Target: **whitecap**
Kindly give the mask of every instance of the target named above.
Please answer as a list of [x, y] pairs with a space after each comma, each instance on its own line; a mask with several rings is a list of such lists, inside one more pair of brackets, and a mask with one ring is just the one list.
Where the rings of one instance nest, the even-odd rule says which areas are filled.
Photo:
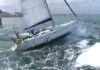
[[88, 65], [96, 67], [100, 67], [100, 42], [98, 42], [96, 43], [89, 48], [85, 50], [87, 51], [84, 52], [77, 58], [75, 67], [80, 67], [84, 65]]
[[10, 48], [12, 51], [15, 51], [17, 47], [16, 43], [15, 45]]
[[82, 49], [85, 48], [87, 48], [89, 41], [90, 40], [85, 39], [80, 41], [75, 45], [78, 47]]

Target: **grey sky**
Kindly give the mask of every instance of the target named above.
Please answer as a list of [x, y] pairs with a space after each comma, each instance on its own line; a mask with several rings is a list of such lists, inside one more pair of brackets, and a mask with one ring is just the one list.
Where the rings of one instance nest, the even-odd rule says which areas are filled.
[[[81, 14], [100, 14], [100, 0], [67, 0], [76, 13]], [[61, 12], [65, 13], [69, 12], [69, 9], [68, 9], [63, 1], [64, 0], [55, 0], [55, 2], [52, 1], [54, 0], [47, 0], [49, 1], [49, 5], [51, 5], [51, 9], [53, 10], [53, 14], [54, 12], [55, 14], [58, 10], [58, 14], [59, 13], [63, 13]], [[54, 11], [56, 9], [57, 11]]]
[[[88, 14], [100, 14], [100, 8], [99, 10], [100, 6], [100, 0], [67, 0], [70, 4], [72, 8], [73, 8], [76, 13], [81, 14], [85, 14], [83, 13]], [[69, 13], [69, 10], [65, 4], [63, 0], [47, 0], [49, 4], [50, 9], [52, 12], [53, 13], [58, 14], [61, 13], [59, 14], [65, 13], [63, 14], [68, 13]], [[19, 3], [20, 5], [20, 0], [0, 0], [0, 9], [2, 9], [9, 12], [20, 11], [20, 7]]]
[[20, 0], [0, 0], [0, 9], [1, 9], [5, 11], [11, 12], [20, 11]]

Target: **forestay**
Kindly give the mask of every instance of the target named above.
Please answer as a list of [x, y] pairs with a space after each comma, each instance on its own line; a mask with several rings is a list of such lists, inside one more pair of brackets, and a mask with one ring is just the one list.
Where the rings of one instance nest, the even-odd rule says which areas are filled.
[[45, 3], [45, 0], [22, 0], [22, 11], [24, 15], [23, 18], [25, 25], [24, 27], [26, 31], [37, 30], [38, 30], [45, 27], [52, 25], [52, 18], [49, 13], [47, 7]]

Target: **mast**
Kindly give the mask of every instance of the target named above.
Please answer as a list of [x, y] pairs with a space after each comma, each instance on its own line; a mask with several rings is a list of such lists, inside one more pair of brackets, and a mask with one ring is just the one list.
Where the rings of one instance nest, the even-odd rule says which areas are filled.
[[68, 0], [64, 0], [65, 3], [68, 7], [72, 13], [75, 18], [78, 19], [78, 16], [77, 15], [71, 7], [67, 1]]

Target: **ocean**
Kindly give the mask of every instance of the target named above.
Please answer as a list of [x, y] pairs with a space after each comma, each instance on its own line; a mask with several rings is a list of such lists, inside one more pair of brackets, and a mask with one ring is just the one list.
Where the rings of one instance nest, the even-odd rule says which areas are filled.
[[[81, 50], [88, 47], [84, 47], [85, 42], [83, 43], [79, 43], [82, 41], [92, 41], [89, 44], [91, 45], [95, 43], [96, 42], [100, 42], [100, 15], [79, 15], [79, 23], [81, 24], [77, 25], [77, 27], [70, 35], [66, 36], [65, 36], [49, 43], [45, 45], [39, 46], [40, 48], [29, 51], [23, 52], [17, 52], [13, 51], [14, 43], [10, 41], [6, 41], [1, 38], [6, 38], [6, 37], [9, 33], [10, 29], [11, 30], [9, 26], [12, 26], [10, 25], [6, 25], [6, 29], [0, 29], [0, 46], [0, 70], [77, 70], [76, 66], [75, 68], [76, 60], [81, 53]], [[54, 16], [54, 19], [57, 25], [63, 23], [67, 22], [71, 20], [76, 19], [72, 16], [64, 15], [60, 15], [58, 16]], [[22, 23], [17, 20], [13, 20], [12, 18], [13, 23], [17, 24], [19, 27], [18, 23]], [[2, 21], [7, 22], [10, 21], [7, 19]], [[5, 35], [1, 36], [3, 33], [7, 35]], [[78, 45], [76, 44], [80, 44], [80, 46]]]

